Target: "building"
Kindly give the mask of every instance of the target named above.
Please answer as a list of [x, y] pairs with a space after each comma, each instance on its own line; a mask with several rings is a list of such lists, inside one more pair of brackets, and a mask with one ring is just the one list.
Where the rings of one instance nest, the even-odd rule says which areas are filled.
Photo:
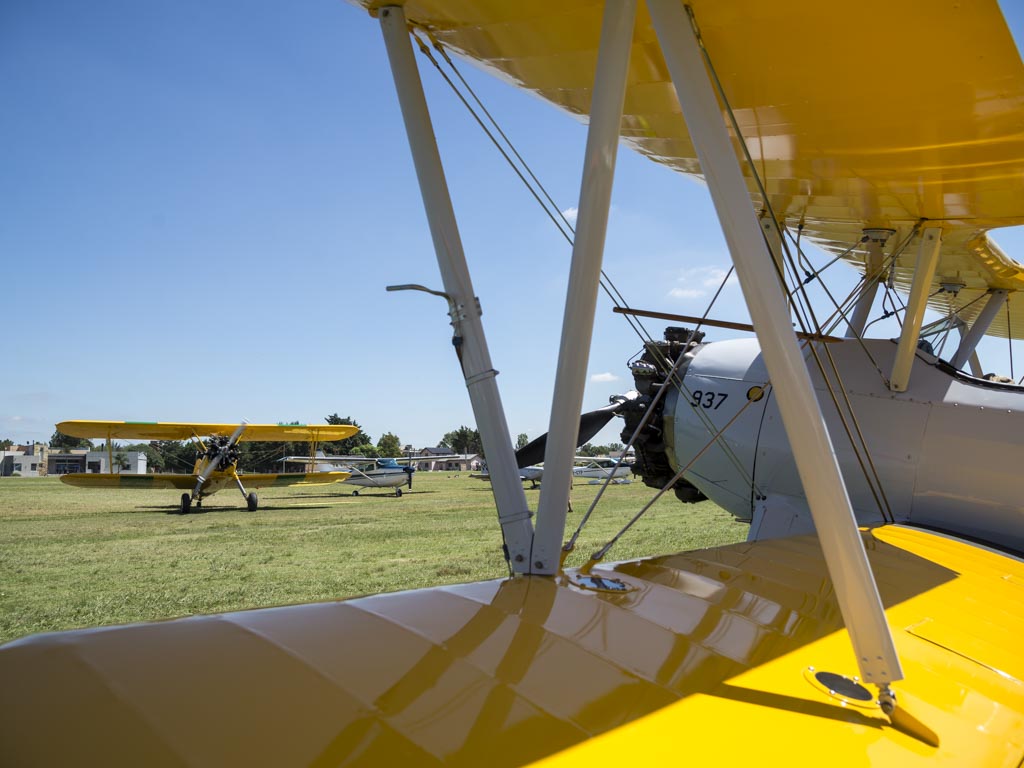
[[[75, 473], [110, 473], [108, 453], [104, 451], [73, 450], [65, 453], [50, 453], [47, 468], [48, 473], [56, 475]], [[147, 455], [141, 451], [122, 451], [115, 449], [113, 454], [115, 461], [114, 474], [147, 474]], [[125, 463], [119, 468], [115, 467], [119, 457], [123, 457]]]
[[416, 459], [416, 469], [422, 471], [443, 471], [447, 472], [478, 471], [484, 466], [484, 458], [479, 454], [461, 454], [453, 455], [450, 449], [441, 446], [439, 447], [423, 448], [412, 457]]
[[6, 476], [37, 477], [46, 475], [48, 470], [48, 459], [50, 448], [44, 443], [31, 443], [27, 445], [16, 445], [9, 449], [0, 451], [0, 477]]

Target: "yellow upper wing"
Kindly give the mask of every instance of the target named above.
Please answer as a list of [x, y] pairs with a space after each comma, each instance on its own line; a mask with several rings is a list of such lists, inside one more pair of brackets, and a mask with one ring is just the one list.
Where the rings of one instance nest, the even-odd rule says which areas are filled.
[[[856, 242], [865, 226], [897, 229], [890, 248], [924, 219], [942, 227], [944, 240], [936, 281], [966, 284], [952, 305], [963, 308], [989, 288], [1024, 289], [1024, 269], [995, 246], [984, 233], [991, 228], [1024, 224], [1024, 67], [995, 0], [956, 3], [951, 0], [872, 0], [839, 4], [810, 0], [690, 0], [703, 38], [767, 193], [766, 202], [746, 167], [753, 204], [761, 211], [768, 201], [780, 220], [828, 250], [839, 253]], [[412, 0], [404, 4], [407, 19], [455, 51], [578, 116], [589, 112], [603, 4], [583, 0], [464, 1], [458, 0]], [[656, 161], [691, 175], [701, 172], [647, 12], [642, 2], [638, 11], [621, 132], [626, 144]], [[990, 333], [1024, 335], [1024, 300], [1011, 297], [1010, 312], [994, 321]], [[907, 289], [917, 249], [911, 246], [897, 264], [896, 286]], [[935, 295], [932, 307], [948, 310], [950, 294]], [[865, 253], [857, 249], [849, 260], [862, 266]], [[962, 315], [970, 321], [982, 301]]]
[[[238, 428], [238, 424], [225, 424], [74, 420], [57, 423], [56, 427], [59, 432], [72, 437], [147, 440], [186, 440], [195, 437], [218, 436], [228, 437]], [[241, 441], [330, 441], [344, 439], [356, 433], [359, 428], [348, 425], [313, 425], [291, 424], [265, 425], [249, 424], [241, 437]]]

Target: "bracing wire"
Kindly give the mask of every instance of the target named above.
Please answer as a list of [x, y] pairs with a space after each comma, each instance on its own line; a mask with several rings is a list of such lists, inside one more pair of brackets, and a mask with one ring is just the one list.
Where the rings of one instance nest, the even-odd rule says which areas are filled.
[[[691, 8], [687, 7], [691, 25], [715, 89], [723, 105], [736, 136], [743, 135], [709, 52], [705, 46]], [[809, 342], [805, 346], [812, 354], [835, 404], [836, 408], [866, 479], [874, 492], [872, 477], [881, 487], [881, 482], [869, 458], [871, 473], [865, 468], [852, 433], [836, 398], [815, 345]], [[773, 210], [766, 189], [746, 143], [741, 141], [739, 145], [762, 198], [764, 204], [777, 228], [779, 220]], [[821, 327], [806, 292], [806, 285], [817, 275], [813, 275], [798, 286], [817, 334], [821, 335]], [[835, 376], [844, 395], [852, 420], [856, 420], [838, 369], [829, 352], [828, 356]], [[796, 263], [784, 237], [780, 236], [779, 241], [793, 272], [796, 273]], [[823, 267], [823, 271], [868, 239], [864, 237]], [[887, 500], [884, 504], [874, 495], [883, 516], [887, 514], [888, 506]], [[858, 425], [857, 430], [863, 449], [868, 452]]]
[[746, 410], [753, 400], [748, 400], [710, 440], [656, 493], [654, 497], [643, 506], [610, 540], [591, 556], [590, 560], [580, 569], [580, 573], [588, 573], [595, 564], [601, 561], [625, 533], [671, 488], [722, 435]]
[[[574, 244], [574, 229], [570, 223], [497, 122], [458, 70], [439, 42], [434, 41], [434, 47], [439, 50], [456, 76], [464, 85], [510, 150], [505, 149], [471, 104], [444, 70], [424, 42], [414, 35], [420, 49], [501, 154], [570, 246]], [[622, 294], [602, 269], [600, 280], [601, 287], [616, 307], [629, 307]], [[627, 322], [638, 336], [649, 341], [653, 338], [636, 317], [627, 317]], [[509, 151], [519, 160], [522, 169], [510, 158]], [[537, 189], [527, 180], [526, 174], [535, 182]]]
[[[507, 136], [467, 83], [466, 88], [472, 93], [472, 99], [478, 103], [497, 132], [510, 147], [507, 153], [494, 134], [476, 112], [468, 98], [461, 93], [454, 82], [443, 69], [426, 44], [414, 35], [420, 49], [459, 99], [520, 179], [530, 190], [531, 194], [571, 246], [573, 242], [574, 230], [561, 211]], [[663, 370], [671, 369], [671, 365], [654, 343], [653, 337], [637, 317], [626, 314], [627, 322], [644, 344], [658, 360]], [[630, 309], [629, 305], [621, 292], [602, 269], [600, 285], [616, 307]], [[743, 469], [742, 464], [728, 445], [723, 443], [723, 449], [730, 460], [744, 476], [749, 475]], [[466, 83], [449, 56], [442, 55], [461, 82]], [[535, 180], [541, 191], [535, 191], [527, 180], [526, 175]], [[512, 160], [509, 152], [519, 160], [525, 170], [521, 171]], [[673, 386], [685, 393], [685, 388], [674, 381]], [[561, 225], [552, 210], [557, 212], [566, 227]], [[435, 41], [434, 46], [440, 50], [444, 49]], [[543, 201], [542, 197], [548, 201], [551, 207]], [[710, 429], [710, 422], [706, 425]]]
[[[677, 359], [668, 375], [667, 379], [675, 379], [678, 369], [685, 360], [689, 347], [720, 295], [734, 268], [730, 268], [708, 305], [699, 323], [691, 331]], [[563, 552], [568, 553], [574, 550], [577, 539], [590, 518], [601, 498], [613, 479], [613, 473], [609, 473], [608, 477], [604, 481], [568, 542], [563, 546]], [[659, 401], [667, 391], [669, 387], [663, 386], [659, 390], [654, 399], [648, 406], [641, 420], [633, 432], [622, 452], [628, 452], [654, 413]], [[680, 472], [668, 487], [672, 486], [681, 474]], [[653, 504], [661, 494], [661, 492], [649, 503]], [[716, 440], [717, 436], [708, 441], [708, 446]], [[706, 447], [699, 452], [704, 452]]]
[[[447, 53], [437, 41], [433, 41], [435, 47], [501, 137], [532, 180], [532, 185], [463, 94], [443, 70], [426, 45], [416, 37], [421, 49], [497, 148], [565, 239], [572, 245], [574, 232], [572, 226], [504, 132], [460, 73]], [[779, 274], [781, 284], [786, 288], [787, 282], [785, 274], [788, 270], [795, 288], [786, 290], [791, 308], [804, 331], [808, 333], [813, 326], [815, 334], [822, 335], [822, 327], [818, 321], [806, 289], [807, 284], [820, 277], [823, 272], [842, 259], [867, 240], [867, 236], [862, 238], [817, 270], [810, 271], [804, 269], [805, 279], [800, 280], [797, 262], [789, 248], [785, 238], [780, 231], [779, 244], [783, 252], [778, 260], [774, 260]], [[691, 12], [691, 18], [704, 57], [716, 89], [722, 99], [736, 135], [740, 135], [739, 128], [709, 55], [701, 39]], [[825, 370], [824, 366], [813, 344], [807, 344], [818, 366], [848, 435], [853, 446], [854, 439]], [[766, 190], [745, 144], [741, 143], [742, 149], [774, 226], [779, 229], [778, 220], [773, 211]], [[663, 358], [646, 329], [640, 321], [625, 315], [631, 326], [644, 343], [653, 353]], [[624, 298], [617, 288], [602, 270], [601, 277], [601, 287], [617, 307], [626, 306]], [[583, 527], [587, 521], [611, 478], [610, 474], [567, 545], [565, 550], [570, 551]], [[865, 452], [867, 447], [856, 420], [834, 361], [828, 352], [829, 359], [834, 374], [837, 378], [858, 435]], [[606, 547], [601, 553], [601, 557], [627, 529], [633, 525], [667, 489], [675, 484], [678, 475], [646, 506], [637, 515]], [[682, 360], [689, 345], [687, 343], [679, 358], [669, 371], [668, 381], [681, 392], [686, 389], [677, 378], [676, 373], [678, 365]], [[883, 514], [885, 516], [889, 503], [881, 501], [875, 492], [874, 483], [868, 478], [869, 485]], [[846, 319], [843, 309], [825, 285], [825, 290], [835, 306], [840, 317]], [[872, 462], [868, 456], [872, 474], [884, 499], [884, 492]], [[869, 472], [860, 456], [860, 452], [854, 444], [854, 450], [866, 478]], [[721, 429], [698, 454], [693, 461], [721, 436]], [[644, 423], [643, 421], [631, 437], [627, 449], [633, 443]], [[796, 239], [798, 258], [806, 260]], [[663, 370], [670, 368], [667, 360], [661, 359]], [[714, 302], [714, 298], [704, 315], [705, 319]], [[557, 212], [562, 221], [560, 223], [552, 211]], [[663, 387], [658, 396], [667, 389]], [[892, 271], [890, 271], [890, 283], [892, 280]], [[752, 486], [754, 478], [750, 478]]]

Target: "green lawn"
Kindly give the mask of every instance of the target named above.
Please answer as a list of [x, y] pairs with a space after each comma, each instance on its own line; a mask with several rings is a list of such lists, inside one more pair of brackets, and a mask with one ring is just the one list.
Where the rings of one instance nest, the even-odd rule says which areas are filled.
[[[344, 485], [264, 489], [258, 512], [247, 512], [239, 493], [225, 491], [207, 500], [201, 514], [174, 516], [179, 494], [173, 491], [86, 489], [67, 487], [54, 478], [0, 478], [0, 643], [29, 633], [327, 599], [504, 576], [506, 572], [490, 485], [478, 480], [441, 473], [417, 473], [413, 489], [399, 499], [370, 489], [356, 499]], [[669, 494], [663, 497], [607, 556], [609, 560], [712, 546], [745, 539], [746, 528], [713, 504], [681, 505]], [[654, 495], [654, 490], [635, 484], [609, 487], [569, 564], [579, 564]], [[576, 484], [568, 527], [574, 529], [596, 493], [596, 486]], [[538, 490], [527, 490], [527, 498], [535, 509]]]

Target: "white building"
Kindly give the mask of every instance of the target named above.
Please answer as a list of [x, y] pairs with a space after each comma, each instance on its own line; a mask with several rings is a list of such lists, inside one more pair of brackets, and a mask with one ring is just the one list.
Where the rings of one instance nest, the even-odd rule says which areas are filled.
[[[74, 451], [66, 453], [51, 453], [48, 462], [48, 473], [56, 475], [75, 473], [99, 473], [106, 474], [112, 471], [109, 464], [107, 451], [93, 450], [95, 451]], [[113, 474], [145, 474], [147, 470], [147, 455], [141, 451], [120, 451], [115, 448], [113, 455], [115, 463]], [[124, 462], [127, 466], [117, 467], [117, 461], [119, 457], [124, 457]]]

